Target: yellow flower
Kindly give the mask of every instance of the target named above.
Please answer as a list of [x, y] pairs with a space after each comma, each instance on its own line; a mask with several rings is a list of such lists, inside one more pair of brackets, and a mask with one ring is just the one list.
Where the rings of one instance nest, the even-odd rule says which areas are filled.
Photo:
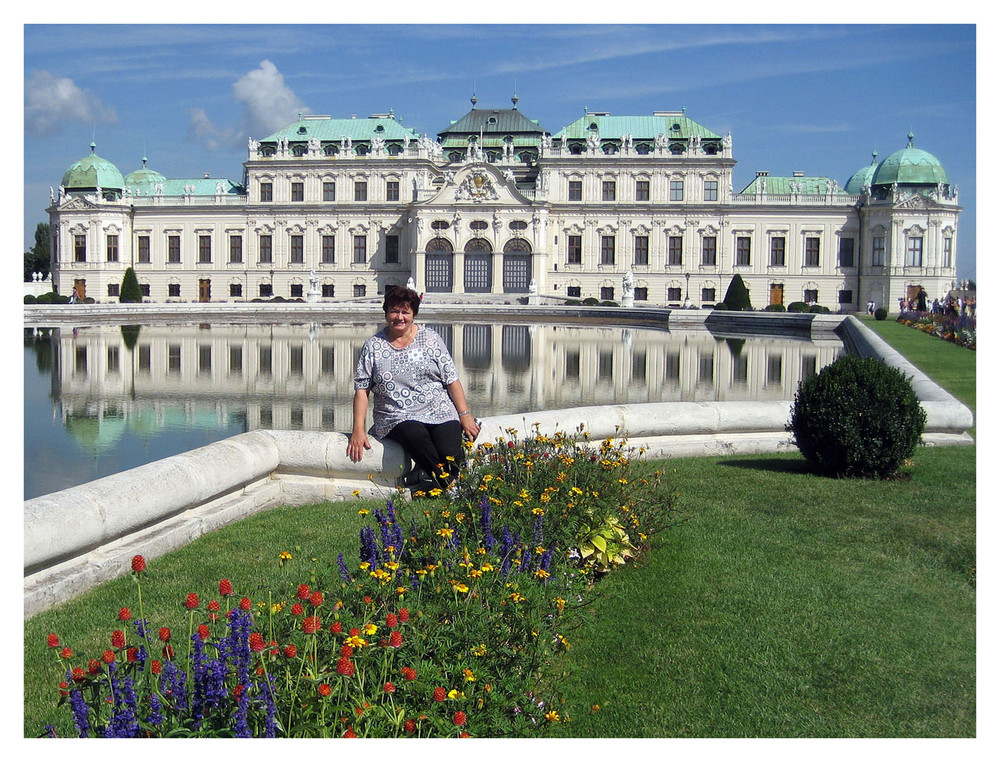
[[353, 648], [362, 648], [367, 645], [367, 641], [359, 636], [355, 635], [356, 636], [351, 636], [346, 639], [345, 643]]
[[440, 514], [442, 518], [449, 518], [450, 516], [450, 511], [446, 510], [442, 510]]
[[359, 489], [355, 489], [352, 493], [352, 494], [354, 497], [358, 497], [362, 494], [361, 493]]
[[442, 494], [443, 490], [439, 488], [435, 487], [436, 488], [431, 489], [429, 493], [431, 497], [436, 497]]
[[454, 534], [454, 529], [447, 527], [439, 529], [436, 533], [437, 535], [446, 539], [450, 539]]
[[282, 551], [279, 555], [279, 559], [283, 561], [290, 560], [293, 558], [292, 554], [287, 551]]
[[369, 510], [365, 508], [363, 508], [358, 511], [358, 515], [364, 516], [369, 514]]
[[452, 580], [451, 582], [452, 588], [456, 591], [460, 593], [467, 593], [469, 590], [468, 586], [462, 583]]
[[465, 668], [462, 672], [465, 680], [468, 682], [473, 682], [477, 679], [471, 669]]
[[365, 634], [370, 636], [375, 634], [379, 628], [372, 623], [366, 623], [362, 629]]
[[491, 564], [489, 562], [485, 562], [487, 563], [482, 564], [481, 569], [482, 572], [487, 572], [492, 571], [495, 567]]
[[532, 513], [533, 515], [542, 516], [544, 515], [544, 511], [541, 507], [536, 507], [532, 509]]
[[540, 579], [545, 579], [551, 576], [546, 570], [539, 569], [533, 574]]
[[271, 604], [270, 611], [271, 614], [276, 614], [281, 611], [283, 607], [283, 603], [277, 603]]
[[465, 697], [464, 693], [456, 689], [453, 689], [448, 692], [448, 698], [452, 700]]
[[487, 652], [487, 648], [484, 643], [473, 647], [470, 650], [473, 655], [479, 657], [485, 656]]
[[560, 716], [556, 710], [551, 710], [545, 714], [545, 719], [551, 722], [557, 722], [560, 720]]
[[469, 570], [468, 575], [473, 578], [480, 578], [482, 575], [482, 571], [473, 568]]

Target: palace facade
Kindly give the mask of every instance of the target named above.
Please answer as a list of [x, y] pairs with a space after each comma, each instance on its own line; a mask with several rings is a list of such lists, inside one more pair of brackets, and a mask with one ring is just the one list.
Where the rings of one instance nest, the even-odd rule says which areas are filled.
[[940, 162], [909, 139], [905, 147], [858, 170], [842, 188], [834, 178], [761, 173], [743, 190], [734, 191], [732, 136], [716, 134], [678, 110], [631, 117], [592, 112], [556, 132], [547, 131], [516, 108], [480, 109], [474, 97], [470, 111], [431, 138], [403, 125], [391, 113], [346, 119], [308, 115], [262, 140], [250, 139], [241, 181], [206, 177], [171, 179], [145, 165], [126, 175], [95, 151], [68, 168], [50, 206], [53, 284], [60, 293], [116, 302], [126, 268], [133, 266], [146, 300], [236, 302], [279, 297], [319, 302], [378, 297], [388, 285], [409, 283], [421, 293], [532, 295], [542, 300], [584, 298], [675, 306], [711, 307], [723, 299], [734, 273], [744, 278], [754, 308], [804, 301], [843, 311], [861, 310], [868, 301], [893, 309], [922, 290], [933, 300], [956, 286], [958, 198]]

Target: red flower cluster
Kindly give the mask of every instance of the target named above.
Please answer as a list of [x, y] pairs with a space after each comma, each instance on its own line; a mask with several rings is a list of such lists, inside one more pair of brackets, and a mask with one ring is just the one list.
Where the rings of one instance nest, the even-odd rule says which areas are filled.
[[131, 618], [131, 612], [129, 608], [124, 607], [120, 609], [118, 616], [119, 621], [129, 621]]
[[305, 617], [302, 623], [302, 629], [305, 634], [312, 634], [318, 632], [321, 627], [321, 622], [320, 617], [316, 616]]
[[320, 695], [325, 697], [330, 695], [332, 691], [331, 686], [325, 683], [319, 685], [317, 689]]
[[186, 609], [194, 609], [198, 607], [199, 603], [199, 596], [195, 593], [190, 593], [186, 595], [185, 604]]
[[386, 682], [383, 687], [384, 692], [391, 693], [395, 692], [396, 688], [393, 682]]
[[210, 636], [210, 631], [207, 625], [201, 623], [197, 628], [197, 633], [202, 641], [207, 641]]
[[311, 592], [310, 587], [306, 584], [299, 584], [297, 592], [297, 597], [302, 600], [308, 600], [310, 596]]
[[389, 640], [389, 646], [396, 648], [400, 647], [402, 644], [402, 634], [397, 630], [393, 630], [390, 635]]
[[47, 638], [47, 646], [50, 648], [56, 648], [60, 646], [60, 642], [58, 636], [54, 633], [50, 633]]
[[403, 667], [400, 672], [407, 681], [414, 681], [417, 676], [416, 671], [411, 667]]
[[305, 612], [301, 603], [296, 602], [291, 608], [291, 614], [294, 616], [300, 616]]
[[131, 565], [132, 571], [136, 573], [140, 573], [145, 571], [146, 565], [146, 561], [142, 555], [136, 555], [132, 558]]
[[395, 614], [390, 612], [386, 616], [386, 626], [390, 628], [396, 628], [398, 625], [398, 620]]
[[110, 650], [105, 650], [102, 655], [102, 661], [107, 664], [112, 664], [115, 660], [115, 655], [114, 651]]
[[287, 658], [295, 658], [297, 654], [297, 647], [293, 644], [288, 644], [284, 649], [284, 653]]
[[115, 630], [112, 634], [111, 640], [111, 644], [114, 648], [119, 649], [124, 647], [126, 641], [125, 636], [123, 631], [119, 630]]
[[409, 612], [407, 608], [400, 608], [398, 611], [398, 618], [400, 622], [404, 623], [408, 622], [409, 618]]
[[315, 607], [318, 607], [322, 605], [324, 600], [323, 594], [318, 591], [314, 591], [311, 595], [309, 599], [311, 604]]
[[262, 636], [260, 633], [255, 632], [250, 634], [249, 639], [249, 645], [252, 651], [256, 653], [263, 651], [266, 647]]
[[458, 710], [460, 711], [456, 711], [453, 717], [453, 722], [455, 725], [460, 727], [465, 725], [467, 718], [465, 712]]
[[443, 702], [446, 697], [446, 690], [442, 687], [435, 687], [433, 694], [433, 700], [436, 702]]
[[170, 629], [166, 627], [161, 627], [158, 632], [158, 637], [160, 641], [166, 642], [170, 640], [171, 634]]
[[233, 588], [230, 580], [226, 579], [222, 579], [219, 583], [219, 591], [220, 595], [225, 596], [231, 596], [233, 593]]
[[330, 632], [334, 634], [340, 634], [343, 628], [342, 624], [339, 620], [335, 620], [330, 627]]
[[355, 667], [348, 657], [343, 656], [338, 660], [337, 667], [337, 673], [347, 677], [353, 676], [355, 672]]
[[240, 601], [239, 607], [243, 610], [248, 612], [252, 607], [252, 603], [249, 597], [242, 597]]

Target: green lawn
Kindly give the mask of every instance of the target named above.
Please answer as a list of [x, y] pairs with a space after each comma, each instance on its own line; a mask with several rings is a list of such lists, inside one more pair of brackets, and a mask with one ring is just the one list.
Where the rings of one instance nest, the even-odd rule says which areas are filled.
[[[905, 480], [886, 482], [823, 479], [806, 474], [798, 454], [678, 459], [665, 464], [674, 475], [686, 521], [663, 535], [640, 564], [602, 579], [584, 626], [568, 635], [572, 648], [552, 674], [564, 675], [562, 712], [573, 719], [559, 727], [565, 736], [627, 737], [970, 737], [976, 735], [975, 447], [920, 448]], [[185, 628], [181, 604], [188, 591], [210, 592], [221, 577], [230, 577], [238, 591], [261, 598], [268, 589], [283, 590], [311, 567], [325, 575], [337, 553], [357, 554], [358, 505], [325, 504], [274, 510], [232, 525], [156, 561], [144, 590], [145, 615], [156, 623]], [[45, 648], [45, 634], [55, 630], [79, 653], [104, 649], [121, 605], [136, 607], [133, 582], [123, 577], [25, 623], [25, 736], [37, 735], [48, 722], [70, 733], [69, 714], [54, 708], [60, 676], [54, 655]], [[945, 376], [950, 391], [975, 409], [975, 354], [895, 323], [870, 321], [871, 326], [932, 377]], [[278, 567], [277, 557], [284, 550], [296, 556], [290, 566]]]

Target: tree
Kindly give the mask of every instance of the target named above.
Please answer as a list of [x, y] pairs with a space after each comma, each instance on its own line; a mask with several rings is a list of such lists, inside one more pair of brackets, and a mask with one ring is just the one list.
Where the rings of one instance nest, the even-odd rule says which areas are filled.
[[142, 293], [133, 268], [129, 267], [125, 272], [120, 290], [119, 302], [128, 303], [134, 302], [137, 303], [142, 303]]
[[737, 311], [750, 310], [752, 309], [749, 292], [741, 276], [738, 273], [733, 276], [725, 296], [724, 301], [728, 309]]
[[41, 272], [43, 276], [48, 275], [50, 268], [50, 225], [46, 223], [38, 223], [34, 236], [35, 242], [33, 247], [28, 251], [24, 253], [24, 282], [30, 282], [34, 272]]

